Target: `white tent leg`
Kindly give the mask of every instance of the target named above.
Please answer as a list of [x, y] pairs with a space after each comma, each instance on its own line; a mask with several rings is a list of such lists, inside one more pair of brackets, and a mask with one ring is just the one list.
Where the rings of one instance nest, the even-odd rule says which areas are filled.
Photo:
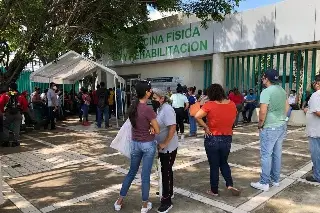
[[118, 110], [117, 97], [117, 93], [116, 95], [117, 91], [116, 93], [117, 89], [116, 82], [116, 78], [114, 75], [114, 83], [115, 93], [115, 97], [116, 111], [116, 119], [117, 129], [119, 127], [118, 118]]
[[63, 84], [63, 95], [62, 93], [63, 97], [63, 107], [65, 104], [65, 100], [64, 102], [65, 96], [64, 97], [65, 92], [64, 90], [65, 90], [64, 82]]
[[2, 185], [2, 180], [1, 165], [1, 161], [0, 163], [0, 205], [4, 203], [4, 199], [2, 191], [3, 191], [2, 188], [3, 188]]
[[121, 110], [123, 119], [122, 119], [124, 122], [124, 112], [123, 108], [124, 106], [123, 107], [124, 103], [122, 103], [122, 98], [123, 100], [122, 93], [123, 95], [122, 90], [122, 84], [120, 81], [120, 96]]
[[[29, 92], [30, 96], [33, 92], [32, 85], [32, 81], [30, 81], [30, 94]], [[30, 100], [32, 109], [34, 108], [32, 103], [32, 99]], [[1, 191], [0, 190], [0, 192], [1, 192]], [[0, 203], [1, 203], [1, 202], [0, 201]]]

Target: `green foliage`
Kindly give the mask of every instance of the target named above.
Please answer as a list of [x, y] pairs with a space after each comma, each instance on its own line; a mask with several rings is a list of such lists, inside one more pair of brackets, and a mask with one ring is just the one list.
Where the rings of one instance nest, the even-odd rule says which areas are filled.
[[[149, 23], [147, 5], [141, 1], [137, 0], [0, 0], [0, 43], [6, 42], [9, 46], [10, 52], [16, 52], [15, 57], [10, 63], [8, 67], [8, 71], [5, 76], [1, 76], [0, 82], [7, 82], [15, 79], [20, 73], [28, 62], [37, 56], [44, 64], [53, 60], [58, 56], [69, 50], [75, 51], [97, 59], [107, 52], [112, 57], [118, 57], [122, 50], [126, 49], [128, 54], [132, 56], [136, 54], [137, 49], [144, 50], [144, 44], [142, 35], [148, 32]], [[225, 15], [231, 13], [240, 0], [190, 0], [186, 1], [178, 0], [157, 0], [156, 3], [147, 3], [151, 6], [161, 11], [171, 11], [184, 12], [188, 14], [194, 14], [203, 20], [203, 24], [210, 20], [222, 21]], [[2, 55], [0, 63], [6, 63], [7, 58]], [[5, 52], [0, 48], [0, 53]]]

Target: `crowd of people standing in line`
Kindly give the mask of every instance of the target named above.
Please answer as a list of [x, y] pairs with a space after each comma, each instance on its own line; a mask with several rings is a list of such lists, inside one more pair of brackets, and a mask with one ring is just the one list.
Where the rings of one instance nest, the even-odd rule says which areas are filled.
[[[137, 99], [129, 109], [129, 118], [132, 124], [131, 164], [130, 169], [123, 182], [119, 197], [114, 204], [115, 211], [120, 211], [131, 184], [137, 173], [142, 160], [142, 205], [141, 212], [146, 213], [152, 208], [152, 204], [149, 200], [150, 178], [152, 165], [157, 149], [161, 164], [163, 193], [158, 213], [168, 213], [173, 207], [172, 202], [173, 194], [173, 173], [172, 169], [178, 150], [178, 134], [184, 132], [183, 122], [185, 114], [196, 101], [200, 102], [200, 109], [192, 119], [189, 113], [189, 123], [194, 119], [205, 130], [204, 143], [210, 169], [210, 188], [205, 192], [211, 196], [219, 196], [219, 169], [226, 183], [226, 188], [233, 196], [239, 196], [242, 191], [234, 186], [231, 170], [228, 162], [232, 141], [233, 130], [237, 123], [239, 112], [243, 113], [244, 122], [251, 122], [252, 113], [258, 103], [257, 97], [251, 89], [248, 94], [240, 94], [236, 88], [227, 95], [221, 85], [213, 84], [204, 91], [195, 95], [195, 88], [188, 88], [188, 95], [179, 84], [177, 88], [177, 93], [173, 94], [153, 87], [147, 82], [140, 82], [136, 85]], [[265, 191], [269, 190], [270, 186], [279, 187], [281, 170], [282, 146], [287, 130], [287, 119], [288, 113], [292, 107], [285, 90], [279, 84], [279, 74], [277, 70], [271, 69], [265, 71], [261, 80], [264, 87], [259, 99], [260, 107], [258, 129], [260, 137], [260, 148], [261, 176], [259, 182], [251, 182], [251, 187]], [[307, 133], [310, 143], [310, 149], [313, 165], [313, 174], [305, 179], [314, 182], [320, 182], [320, 163], [319, 159], [320, 149], [319, 141], [320, 135], [320, 75], [318, 75], [312, 83], [312, 87], [316, 92], [309, 97], [308, 103], [304, 105], [307, 116]], [[153, 109], [147, 106], [147, 101], [151, 97], [153, 101]], [[190, 137], [195, 133], [191, 126]]]
[[[79, 121], [85, 126], [91, 125], [89, 121], [89, 112], [94, 112], [96, 115], [97, 128], [101, 128], [102, 119], [105, 123], [105, 128], [110, 128], [109, 119], [118, 112], [118, 118], [121, 116], [124, 109], [126, 97], [126, 93], [120, 90], [120, 87], [106, 89], [103, 81], [97, 86], [97, 90], [89, 91], [87, 88], [81, 87], [78, 93], [75, 93], [73, 88], [70, 92], [60, 90], [58, 85], [53, 82], [51, 82], [48, 89], [41, 91], [40, 87], [35, 87], [34, 92], [33, 91], [29, 97], [28, 91], [19, 92], [17, 83], [10, 83], [8, 90], [4, 89], [0, 90], [0, 142], [2, 146], [19, 146], [19, 135], [20, 135], [23, 117], [25, 118], [25, 125], [34, 127], [34, 129], [40, 129], [40, 127], [52, 130], [56, 129], [56, 120], [64, 120], [66, 116], [77, 114], [79, 115]], [[11, 141], [10, 132], [14, 133]], [[116, 110], [116, 105], [119, 108]]]

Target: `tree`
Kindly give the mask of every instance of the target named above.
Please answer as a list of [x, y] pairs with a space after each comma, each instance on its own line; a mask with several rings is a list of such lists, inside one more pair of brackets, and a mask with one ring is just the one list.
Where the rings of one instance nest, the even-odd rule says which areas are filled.
[[[28, 63], [37, 57], [45, 64], [53, 60], [70, 49], [96, 59], [100, 58], [102, 54], [107, 53], [113, 56], [119, 55], [119, 51], [126, 49], [129, 55], [133, 56], [137, 50], [145, 48], [142, 35], [147, 32], [149, 26], [147, 4], [161, 11], [175, 11], [184, 12], [188, 14], [193, 14], [202, 19], [203, 26], [209, 20], [222, 21], [225, 15], [231, 13], [241, 0], [162, 0], [152, 1], [130, 0], [0, 0], [0, 44], [6, 44], [6, 50], [3, 45], [0, 45], [0, 63], [8, 65], [6, 73], [0, 75], [0, 82], [2, 85], [10, 82], [16, 80], [21, 72]], [[10, 52], [14, 52], [15, 56], [9, 63], [7, 57]]]

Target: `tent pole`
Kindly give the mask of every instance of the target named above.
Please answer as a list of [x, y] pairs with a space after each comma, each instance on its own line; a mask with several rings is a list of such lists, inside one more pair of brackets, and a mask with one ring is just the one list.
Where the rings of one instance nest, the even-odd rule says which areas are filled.
[[63, 94], [63, 107], [65, 104], [65, 100], [64, 102], [65, 99], [65, 95], [64, 97], [65, 91], [64, 92], [65, 88], [64, 81], [63, 82], [63, 89], [62, 94], [63, 92], [62, 96]]
[[115, 93], [115, 97], [116, 111], [116, 119], [117, 129], [119, 127], [118, 120], [118, 108], [117, 100], [117, 96], [116, 92], [117, 94], [116, 89], [117, 91], [116, 84], [116, 76], [114, 76], [114, 83]]
[[130, 79], [130, 89], [129, 87], [130, 91], [130, 104], [133, 104], [131, 103], [132, 99], [132, 79]]
[[124, 103], [122, 103], [122, 98], [123, 100], [122, 93], [122, 83], [120, 80], [120, 98], [121, 108], [123, 120], [122, 118], [123, 122], [124, 120], [124, 111], [123, 109], [124, 105], [123, 107]]
[[[32, 82], [30, 79], [30, 94], [29, 92], [31, 98], [32, 92], [33, 94], [32, 86]], [[34, 109], [32, 102], [32, 97], [31, 100], [30, 99], [32, 109]], [[1, 203], [1, 202], [0, 201], [0, 203]]]

